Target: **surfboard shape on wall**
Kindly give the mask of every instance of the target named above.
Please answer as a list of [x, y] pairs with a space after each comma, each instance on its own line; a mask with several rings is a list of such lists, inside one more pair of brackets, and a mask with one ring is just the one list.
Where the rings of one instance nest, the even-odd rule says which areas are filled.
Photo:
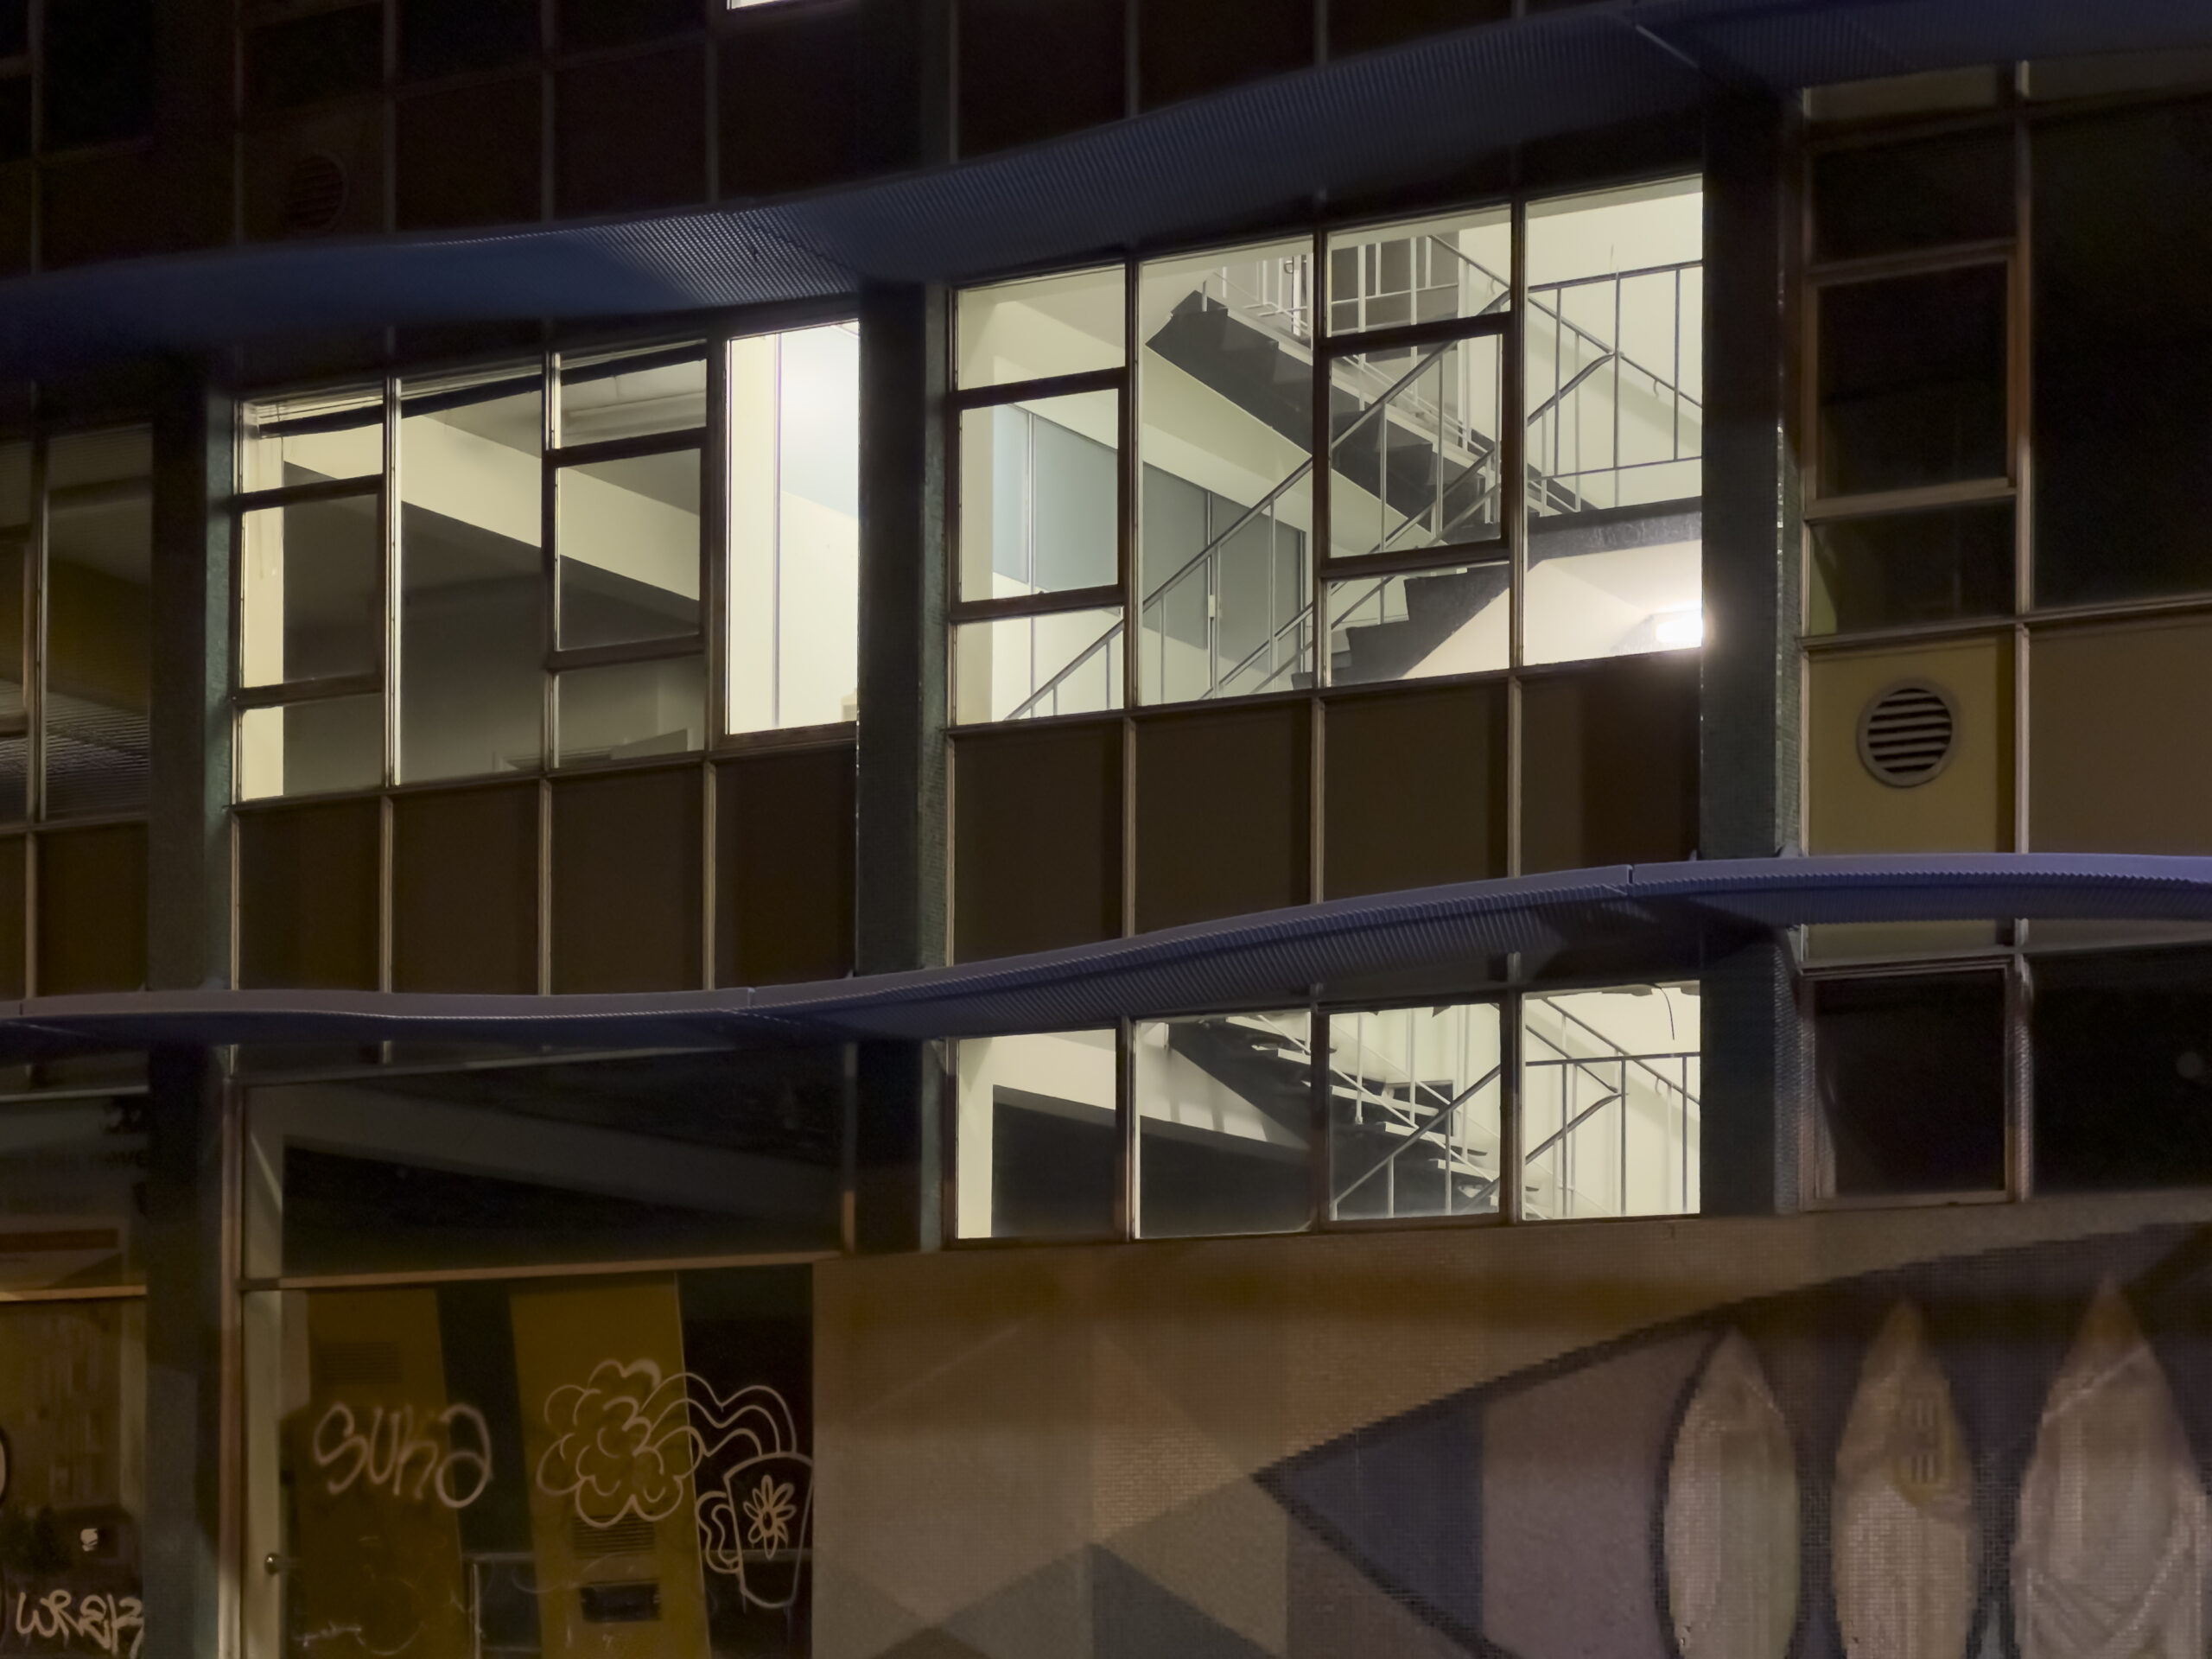
[[1681, 1659], [1783, 1659], [1795, 1624], [1799, 1591], [1800, 1523], [1796, 1474], [1789, 1431], [1750, 1342], [1732, 1329], [1716, 1344], [1688, 1404], [1675, 1440], [1667, 1482], [1663, 1518], [1663, 1556], [1671, 1618]]
[[2012, 1564], [2015, 1637], [2021, 1659], [2197, 1659], [2205, 1652], [2208, 1544], [2207, 1497], [2164, 1371], [2116, 1284], [2107, 1279], [2094, 1300], [2046, 1402], [2019, 1497], [2018, 1529]]
[[1961, 1659], [1975, 1609], [1979, 1560], [1971, 1461], [1946, 1376], [1928, 1345], [1918, 1307], [1905, 1300], [1891, 1309], [1862, 1363], [1860, 1378], [1839, 1446], [1832, 1513], [1833, 1570], [1838, 1622], [1848, 1659]]

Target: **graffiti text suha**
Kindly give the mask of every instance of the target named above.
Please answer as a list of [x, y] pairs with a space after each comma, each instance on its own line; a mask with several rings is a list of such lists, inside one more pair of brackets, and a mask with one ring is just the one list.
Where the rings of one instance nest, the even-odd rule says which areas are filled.
[[[309, 1446], [317, 1468], [330, 1471], [325, 1490], [335, 1497], [361, 1482], [365, 1491], [388, 1491], [396, 1498], [417, 1503], [429, 1497], [450, 1510], [464, 1510], [479, 1499], [491, 1482], [493, 1469], [488, 1428], [481, 1411], [471, 1405], [454, 1403], [418, 1422], [414, 1407], [374, 1408], [365, 1431], [353, 1408], [342, 1402], [332, 1404], [317, 1424]], [[443, 1440], [428, 1432], [433, 1425], [445, 1428]]]

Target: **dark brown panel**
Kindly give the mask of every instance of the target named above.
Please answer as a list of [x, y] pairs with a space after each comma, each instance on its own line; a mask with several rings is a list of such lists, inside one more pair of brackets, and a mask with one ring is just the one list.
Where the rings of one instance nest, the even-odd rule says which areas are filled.
[[140, 989], [146, 981], [146, 836], [143, 824], [123, 824], [48, 834], [38, 838], [37, 991], [48, 995]]
[[1506, 19], [1511, 15], [1510, 0], [1328, 0], [1327, 22], [1331, 55], [1340, 56], [1389, 46], [1422, 35]]
[[239, 983], [247, 988], [376, 988], [378, 982], [381, 806], [375, 800], [354, 800], [238, 815]]
[[1122, 931], [1122, 747], [1121, 723], [1116, 721], [1025, 730], [1017, 728], [963, 735], [954, 746], [954, 953], [957, 960], [974, 961], [1092, 942], [1118, 936]]
[[1153, 108], [1243, 82], [1306, 67], [1312, 61], [1314, 27], [1312, 0], [1138, 0], [1139, 97], [1143, 108]]
[[1619, 660], [1573, 673], [1530, 681], [1522, 693], [1523, 868], [1531, 873], [1618, 862], [1677, 860], [1688, 856], [1697, 845], [1700, 657], [1694, 652]]
[[689, 46], [679, 49], [569, 69], [560, 74], [556, 94], [556, 151], [555, 182], [557, 210], [562, 215], [579, 215], [675, 205], [702, 200], [705, 196], [707, 143], [704, 47]]
[[1310, 899], [1310, 708], [1301, 704], [1159, 717], [1141, 723], [1136, 732], [1135, 878], [1136, 926], [1141, 931], [1299, 904]]
[[152, 168], [147, 156], [133, 151], [89, 157], [41, 169], [42, 225], [41, 263], [47, 269], [159, 251], [163, 245]]
[[35, 213], [33, 168], [29, 162], [0, 167], [0, 274], [15, 274], [29, 270], [32, 264], [32, 246]]
[[401, 73], [411, 80], [517, 65], [538, 53], [540, 17], [537, 0], [398, 0]]
[[403, 991], [531, 993], [537, 989], [538, 786], [530, 784], [402, 797], [395, 801], [393, 988]]
[[26, 917], [25, 840], [20, 836], [0, 839], [0, 997], [16, 998], [23, 995], [27, 957]]
[[976, 156], [1109, 121], [1124, 114], [1126, 92], [1125, 0], [959, 0], [959, 149], [963, 156]]
[[854, 750], [842, 748], [747, 758], [717, 768], [716, 978], [723, 986], [787, 983], [840, 977], [853, 969], [855, 776]]
[[1506, 699], [1503, 686], [1491, 683], [1333, 701], [1326, 710], [1324, 856], [1325, 897], [1339, 898], [1503, 875], [1506, 868]]
[[251, 29], [245, 41], [245, 79], [247, 108], [258, 111], [295, 107], [375, 91], [383, 86], [384, 13], [381, 5], [368, 4], [315, 13]]
[[534, 221], [541, 217], [540, 82], [533, 76], [404, 99], [397, 105], [397, 219], [402, 231]]
[[639, 42], [697, 31], [702, 22], [702, 10], [696, 0], [561, 0], [558, 7], [560, 48], [570, 52]]
[[721, 190], [728, 196], [765, 195], [809, 188], [848, 179], [857, 171], [857, 93], [861, 42], [860, 10], [854, 0], [829, 0], [828, 3], [748, 9], [735, 12], [721, 44], [719, 84]]
[[701, 982], [703, 868], [702, 774], [695, 766], [681, 769], [564, 779], [552, 785], [552, 914], [553, 990], [564, 993], [697, 988]]

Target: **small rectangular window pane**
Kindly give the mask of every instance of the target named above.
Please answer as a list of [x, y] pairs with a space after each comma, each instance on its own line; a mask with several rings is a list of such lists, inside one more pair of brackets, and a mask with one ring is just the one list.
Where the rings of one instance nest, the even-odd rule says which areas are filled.
[[0, 444], [0, 530], [27, 531], [30, 522], [31, 445], [21, 442]]
[[1123, 268], [1114, 266], [961, 291], [957, 302], [957, 385], [969, 389], [1119, 367], [1123, 364], [1125, 333]]
[[149, 434], [142, 427], [56, 439], [49, 448], [48, 474], [47, 810], [49, 816], [103, 816], [142, 810], [146, 792], [152, 529]]
[[1815, 992], [1815, 1043], [1817, 1095], [1823, 1132], [1825, 1190], [1839, 1198], [2001, 1191], [2005, 1185], [2005, 989], [2000, 973], [1820, 982]]
[[2008, 501], [1964, 508], [1831, 521], [1814, 526], [1808, 632], [1823, 634], [1923, 622], [2008, 614], [2013, 609], [2014, 505]]
[[970, 601], [1113, 585], [1118, 578], [1119, 394], [1105, 391], [967, 410], [961, 416], [960, 597]]
[[1292, 1231], [1312, 1221], [1314, 1100], [1309, 1015], [1303, 1010], [1145, 1021], [1135, 1027], [1135, 1090], [1138, 1117], [1140, 1232], [1153, 1237]]
[[1333, 359], [1331, 375], [1343, 416], [1331, 447], [1331, 551], [1335, 557], [1407, 552], [1428, 548], [1494, 540], [1501, 534], [1503, 488], [1501, 376], [1502, 341], [1488, 337]]
[[1144, 702], [1172, 702], [1291, 690], [1311, 683], [1312, 368], [1310, 243], [1286, 242], [1147, 264], [1139, 293], [1141, 476], [1139, 524], [1140, 683]]
[[1701, 492], [1703, 201], [1700, 181], [1692, 177], [1628, 189], [1534, 203], [1528, 210], [1525, 387], [1529, 514], [1534, 518], [1688, 501]]
[[1119, 609], [1076, 611], [964, 625], [954, 630], [956, 722], [973, 723], [1104, 711], [1122, 706], [1122, 625]]
[[1332, 685], [1382, 683], [1499, 670], [1507, 666], [1510, 652], [1510, 566], [1496, 562], [1330, 582], [1326, 592]]
[[19, 734], [25, 715], [24, 683], [26, 650], [25, 586], [28, 550], [23, 543], [0, 534], [0, 731]]
[[2212, 1185], [2212, 954], [2199, 949], [2061, 957], [2037, 961], [2032, 1011], [2035, 1185], [2038, 1192], [2116, 1191]]
[[309, 393], [248, 403], [240, 410], [239, 488], [247, 492], [379, 474], [384, 464], [383, 397], [380, 389], [371, 387]]
[[1331, 1216], [1338, 1220], [1492, 1214], [1498, 1210], [1502, 1164], [1502, 1063], [1499, 1012], [1494, 1005], [1478, 1004], [1335, 1014], [1329, 1018]]
[[965, 1238], [1099, 1238], [1114, 1236], [1117, 1225], [1120, 1149], [1116, 1032], [1104, 1029], [966, 1040], [957, 1043], [957, 1236]]
[[1329, 240], [1328, 327], [1332, 334], [1490, 315], [1510, 308], [1510, 212], [1501, 208], [1448, 219], [1367, 228], [1333, 234]]
[[1904, 144], [1847, 148], [1818, 156], [1813, 168], [1816, 257], [1847, 260], [1912, 248], [2005, 238], [2014, 232], [2012, 134], [2005, 129], [1955, 133]]
[[704, 746], [704, 664], [699, 657], [686, 657], [568, 671], [558, 677], [559, 764], [634, 759], [697, 751]]
[[1533, 995], [1523, 1001], [1522, 1169], [1524, 1212], [1531, 1220], [1692, 1213], [1699, 1208], [1701, 1081], [1700, 995], [1692, 984]]
[[569, 650], [690, 636], [701, 631], [700, 450], [686, 448], [662, 454], [562, 467], [556, 478], [558, 644]]
[[1833, 497], [2007, 476], [2007, 270], [2000, 264], [1827, 288], [1819, 292], [1819, 493]]
[[728, 730], [747, 732], [833, 723], [856, 718], [858, 673], [859, 330], [849, 323], [737, 340], [730, 346]]
[[695, 343], [627, 351], [561, 354], [558, 442], [563, 448], [702, 428], [706, 423], [707, 368], [704, 346]]
[[[10, 1293], [143, 1283], [143, 1171], [149, 1141], [144, 1098], [134, 1094], [44, 1101], [27, 1100], [0, 1105], [0, 1227], [10, 1236], [10, 1249], [0, 1262], [0, 1287]], [[103, 1322], [103, 1310], [139, 1308], [134, 1302], [106, 1302], [52, 1309], [45, 1318], [65, 1314], [70, 1321]], [[13, 1310], [0, 1331], [11, 1344], [39, 1339], [22, 1326], [22, 1313]], [[21, 1457], [23, 1440], [53, 1442], [48, 1435], [24, 1436], [19, 1433], [10, 1443], [11, 1454]], [[94, 1372], [84, 1380], [101, 1390], [117, 1379]], [[21, 1471], [11, 1470], [11, 1486], [22, 1502]], [[36, 1353], [37, 1348], [16, 1348], [17, 1354]], [[124, 1437], [135, 1434], [135, 1425], [124, 1426]]]
[[541, 377], [533, 368], [510, 368], [410, 383], [404, 388], [400, 435], [400, 776], [409, 781], [537, 768], [542, 757], [543, 622]]
[[1554, 517], [1532, 521], [1529, 540], [1523, 660], [1531, 664], [1638, 655], [1697, 647], [1703, 640], [1701, 505], [1692, 500], [1667, 510]]
[[372, 695], [308, 701], [242, 711], [239, 717], [236, 761], [238, 799], [245, 800], [374, 788], [383, 777], [384, 735], [382, 699]]
[[242, 516], [239, 576], [239, 679], [247, 687], [378, 673], [383, 657], [382, 527], [379, 497], [372, 493], [333, 500], [310, 501], [249, 512]]

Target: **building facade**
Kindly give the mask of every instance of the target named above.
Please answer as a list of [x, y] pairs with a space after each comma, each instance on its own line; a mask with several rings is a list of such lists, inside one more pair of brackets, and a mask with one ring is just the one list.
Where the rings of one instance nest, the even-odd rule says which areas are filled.
[[1141, 1656], [2035, 1659], [2203, 1649], [2212, 1599], [2212, 564], [2199, 507], [2212, 432], [2212, 23], [2177, 8], [1479, 0], [17, 0], [0, 18], [0, 1651], [132, 1659], [1122, 1659]]

